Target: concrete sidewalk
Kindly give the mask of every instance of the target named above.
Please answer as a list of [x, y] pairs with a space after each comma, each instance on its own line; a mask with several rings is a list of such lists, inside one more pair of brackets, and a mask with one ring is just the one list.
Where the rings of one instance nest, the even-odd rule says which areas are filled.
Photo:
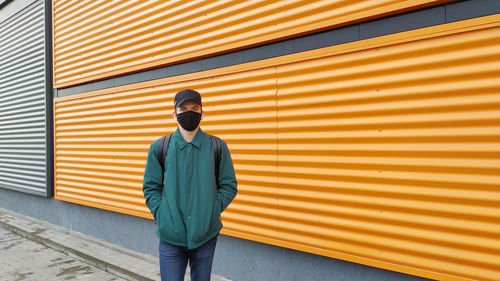
[[93, 281], [97, 280], [108, 281], [124, 281], [125, 279], [120, 278], [112, 274], [91, 266], [45, 246], [32, 241], [13, 233], [6, 229], [0, 228], [0, 281], [33, 281], [48, 280], [52, 281], [81, 280]]
[[[16, 240], [18, 244], [23, 243], [28, 245], [21, 237], [38, 244], [43, 247], [32, 251], [41, 251], [47, 248], [63, 254], [70, 258], [86, 264], [103, 272], [102, 274], [108, 274], [114, 277], [105, 280], [138, 280], [143, 281], [160, 280], [158, 258], [153, 256], [122, 247], [90, 236], [13, 212], [0, 208], [0, 227], [8, 231], [2, 231], [2, 235], [3, 239], [0, 239], [0, 249], [12, 247], [12, 240]], [[212, 275], [212, 280], [217, 281], [227, 281], [229, 280], [218, 276]], [[29, 255], [31, 251], [15, 251], [16, 255]], [[55, 264], [60, 264], [61, 257], [53, 259]], [[188, 270], [185, 280], [190, 280]], [[77, 278], [77, 280], [93, 280], [91, 279]], [[26, 257], [20, 260], [28, 260], [32, 257]], [[56, 279], [45, 278], [43, 280], [54, 280]], [[30, 249], [35, 246], [29, 244]], [[65, 263], [72, 263], [69, 260]], [[8, 243], [10, 245], [2, 245]], [[54, 267], [55, 265], [47, 267]], [[103, 276], [101, 280], [105, 279]]]

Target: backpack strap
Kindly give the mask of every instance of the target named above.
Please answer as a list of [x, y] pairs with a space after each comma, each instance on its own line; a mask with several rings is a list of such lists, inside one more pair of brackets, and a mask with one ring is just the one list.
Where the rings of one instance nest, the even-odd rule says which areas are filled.
[[170, 134], [163, 137], [162, 138], [160, 142], [159, 151], [158, 155], [157, 156], [159, 162], [162, 168], [162, 183], [163, 181], [163, 177], [165, 169], [165, 161], [166, 155], [168, 148], [170, 140], [172, 134]]
[[220, 185], [219, 182], [219, 170], [221, 158], [222, 148], [222, 144], [220, 138], [210, 135], [212, 145], [214, 153], [214, 162], [215, 172], [214, 170], [217, 188], [218, 190]]

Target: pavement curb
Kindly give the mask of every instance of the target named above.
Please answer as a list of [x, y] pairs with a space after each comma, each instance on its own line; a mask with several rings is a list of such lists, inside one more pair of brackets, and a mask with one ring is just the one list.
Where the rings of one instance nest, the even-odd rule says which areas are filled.
[[[63, 254], [84, 263], [120, 278], [131, 281], [160, 281], [159, 262], [157, 257], [121, 246], [77, 231], [43, 221], [36, 218], [5, 209], [0, 207], [0, 227], [10, 232]], [[221, 276], [212, 274], [211, 281], [232, 281]], [[190, 281], [189, 266], [186, 271], [185, 280]]]
[[[76, 249], [61, 244], [41, 236], [38, 231], [30, 232], [21, 228], [8, 223], [0, 219], [0, 227], [5, 229], [20, 236], [55, 250], [68, 256], [114, 275], [121, 278], [132, 281], [157, 281], [155, 280], [131, 271], [123, 267], [108, 262], [102, 259], [97, 258], [82, 252]], [[4, 209], [0, 208], [0, 214], [7, 214], [14, 217], [17, 217], [22, 220], [27, 220], [31, 219], [31, 221], [36, 220]]]
[[0, 221], [0, 227], [12, 232], [20, 236], [35, 242], [46, 246], [59, 252], [97, 268], [110, 273], [124, 279], [132, 281], [155, 281], [155, 280], [145, 277], [125, 269], [109, 263], [103, 260], [95, 258], [91, 256], [69, 247], [64, 246], [60, 244], [39, 236], [35, 234], [32, 234], [21, 229]]

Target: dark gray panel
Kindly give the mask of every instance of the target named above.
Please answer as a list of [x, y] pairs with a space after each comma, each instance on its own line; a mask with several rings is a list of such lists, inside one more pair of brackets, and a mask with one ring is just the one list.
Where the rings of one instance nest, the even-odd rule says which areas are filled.
[[52, 173], [48, 166], [47, 133], [47, 116], [50, 112], [46, 106], [52, 104], [52, 99], [47, 103], [47, 85], [45, 53], [45, 8], [43, 0], [38, 0], [25, 7], [6, 20], [0, 23], [0, 84], [0, 187], [45, 196], [51, 194], [47, 190], [50, 184], [47, 174]]
[[[349, 262], [306, 253], [228, 236], [220, 235], [215, 253], [213, 268], [213, 273], [235, 280], [267, 281], [272, 280], [280, 281], [297, 280], [305, 280], [309, 281], [320, 280], [336, 281], [345, 280], [370, 281], [374, 280], [395, 281], [423, 281], [428, 279], [421, 278]], [[135, 250], [158, 256], [158, 239], [155, 233], [155, 225], [153, 221], [146, 219], [56, 200], [52, 198], [43, 198], [26, 194], [0, 189], [0, 207], [90, 235]]]
[[70, 95], [80, 93], [82, 93], [76, 90], [79, 88], [75, 87], [70, 87], [68, 88], [62, 89], [58, 89], [57, 92], [57, 97], [61, 97]]
[[[92, 91], [104, 89], [113, 87], [114, 85], [113, 80], [111, 79], [105, 79], [107, 80], [103, 80], [88, 84], [91, 87], [87, 88], [87, 91]], [[82, 85], [85, 86], [87, 85]]]
[[167, 75], [169, 76], [173, 76], [185, 74], [189, 73], [198, 72], [202, 70], [201, 63], [201, 59], [193, 61], [184, 63], [171, 66], [170, 65], [167, 69]]
[[273, 43], [266, 45], [249, 49], [243, 51], [243, 58], [244, 62], [248, 62], [265, 59], [285, 55], [290, 54], [294, 52], [293, 40], [287, 40], [281, 42]]
[[[469, 0], [447, 4], [371, 21], [341, 28], [295, 38], [225, 54], [170, 66], [109, 79], [113, 81], [113, 86], [118, 86], [179, 75], [233, 65], [310, 50], [352, 42], [363, 39], [431, 26], [445, 23], [446, 21], [463, 20], [494, 13], [500, 13], [500, 0]], [[90, 86], [86, 87], [77, 86], [59, 90], [59, 96], [63, 96], [90, 91], [99, 87]]]
[[360, 24], [360, 39], [370, 38], [395, 33], [432, 26], [446, 23], [445, 22], [445, 5], [435, 7], [385, 18], [372, 21]]
[[500, 0], [468, 0], [459, 2], [447, 4], [446, 7], [446, 22], [451, 22], [489, 15], [500, 13]]
[[204, 59], [202, 59], [202, 69], [205, 70], [213, 69], [232, 65], [240, 64], [244, 62], [243, 57], [243, 51], [236, 51], [236, 52], [220, 55]]
[[350, 26], [333, 30], [323, 32], [316, 34], [309, 35], [294, 39], [294, 52], [300, 52], [320, 48], [341, 44], [354, 41], [359, 40], [359, 25], [353, 25], [355, 26]]
[[154, 69], [138, 73], [140, 82], [141, 81], [146, 81], [159, 79], [163, 78], [167, 76], [167, 68], [157, 68], [159, 69]]
[[112, 78], [114, 87], [115, 86], [118, 86], [123, 85], [136, 83], [140, 82], [140, 78], [139, 75], [135, 74], [129, 74], [123, 76]]

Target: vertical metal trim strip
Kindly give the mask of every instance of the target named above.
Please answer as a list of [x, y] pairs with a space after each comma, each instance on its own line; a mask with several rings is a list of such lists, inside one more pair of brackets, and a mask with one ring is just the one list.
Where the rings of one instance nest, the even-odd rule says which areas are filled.
[[53, 177], [54, 163], [53, 120], [53, 77], [52, 73], [53, 65], [53, 56], [52, 25], [52, 0], [44, 0], [45, 22], [45, 42], [44, 46], [45, 50], [45, 89], [46, 97], [45, 101], [46, 117], [46, 171], [46, 189], [47, 187], [46, 196], [52, 198], [54, 189], [54, 175]]

